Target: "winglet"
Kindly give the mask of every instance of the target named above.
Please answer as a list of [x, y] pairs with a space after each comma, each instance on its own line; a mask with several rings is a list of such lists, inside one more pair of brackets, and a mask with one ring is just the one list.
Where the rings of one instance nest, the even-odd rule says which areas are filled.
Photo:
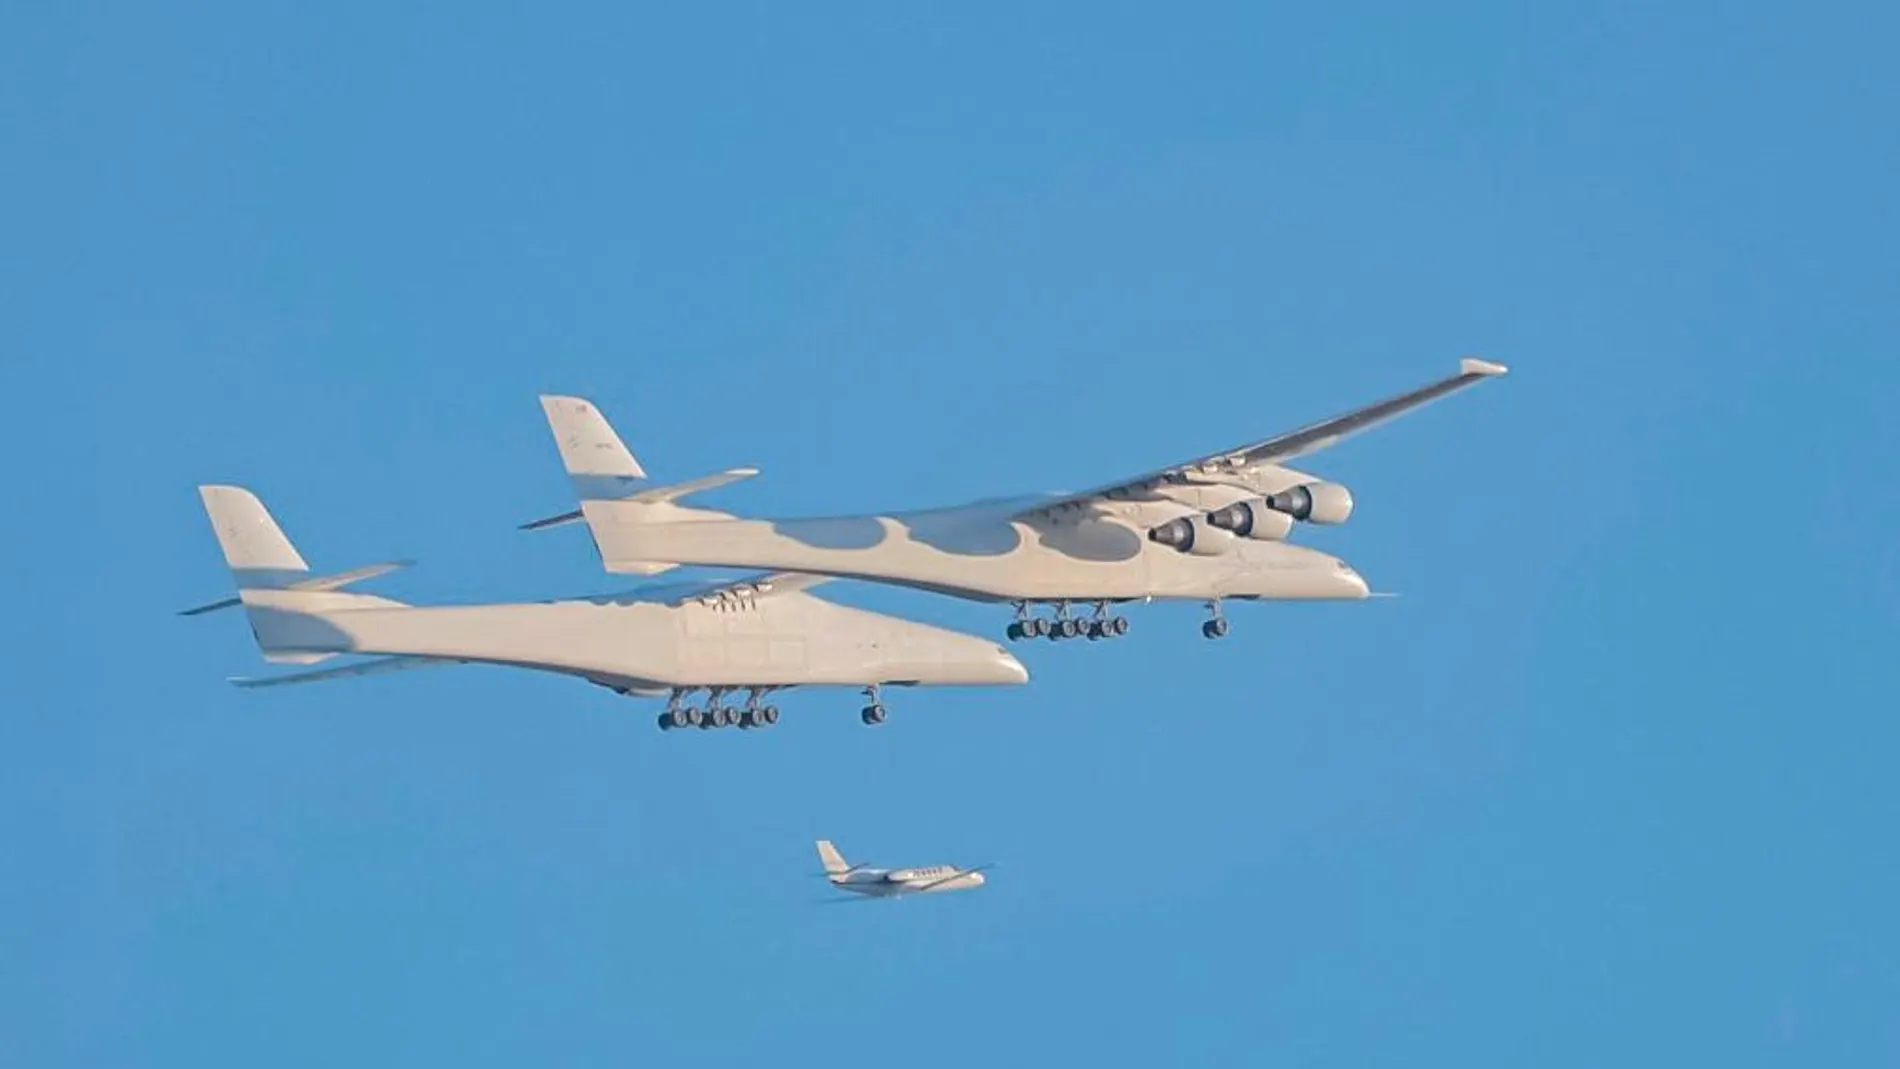
[[1467, 357], [1460, 360], [1460, 373], [1464, 375], [1499, 376], [1507, 374], [1509, 369], [1504, 365], [1472, 357]]

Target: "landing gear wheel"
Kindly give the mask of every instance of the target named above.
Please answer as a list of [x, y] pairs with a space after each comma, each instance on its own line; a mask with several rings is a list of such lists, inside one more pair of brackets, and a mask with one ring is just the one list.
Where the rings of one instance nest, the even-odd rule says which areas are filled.
[[1207, 639], [1218, 639], [1223, 637], [1227, 634], [1229, 629], [1228, 622], [1223, 618], [1216, 618], [1203, 623], [1202, 632]]
[[1086, 637], [1093, 642], [1109, 636], [1106, 623], [1101, 621], [1090, 621], [1084, 625]]
[[688, 707], [675, 713], [677, 726], [700, 727], [704, 721], [704, 713], [696, 707]]
[[661, 712], [657, 718], [657, 725], [661, 731], [666, 731], [671, 730], [675, 725], [673, 721], [673, 714], [669, 712]]
[[1019, 641], [1027, 637], [1024, 623], [1020, 621], [1010, 623], [1006, 631], [1006, 635], [1011, 642]]
[[880, 705], [865, 706], [861, 711], [861, 720], [867, 727], [883, 723], [886, 718], [886, 710]]
[[741, 729], [751, 729], [757, 726], [757, 711], [751, 708], [741, 709], [738, 715], [737, 724]]
[[1024, 634], [1030, 638], [1039, 638], [1048, 634], [1050, 629], [1049, 621], [1039, 618], [1032, 618], [1024, 623]]
[[768, 705], [760, 710], [758, 715], [762, 725], [767, 726], [775, 725], [779, 719], [779, 711], [776, 706]]
[[1120, 637], [1126, 635], [1130, 628], [1130, 620], [1124, 616], [1116, 616], [1107, 622], [1107, 628], [1110, 635], [1114, 637]]

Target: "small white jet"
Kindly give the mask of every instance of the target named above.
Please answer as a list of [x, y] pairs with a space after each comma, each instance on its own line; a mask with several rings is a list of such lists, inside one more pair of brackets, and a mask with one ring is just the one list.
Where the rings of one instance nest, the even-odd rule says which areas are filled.
[[[581, 511], [526, 526], [537, 527], [585, 516], [607, 571], [646, 573], [682, 564], [777, 568], [902, 585], [974, 600], [1013, 603], [1017, 614], [1009, 638], [1110, 638], [1127, 633], [1128, 619], [1109, 613], [1115, 603], [1162, 598], [1204, 600], [1211, 611], [1202, 632], [1211, 639], [1227, 634], [1222, 599], [1361, 599], [1371, 596], [1366, 581], [1342, 559], [1286, 541], [1298, 523], [1340, 524], [1352, 514], [1354, 501], [1346, 487], [1282, 465], [1439, 398], [1507, 373], [1503, 365], [1465, 358], [1456, 374], [1335, 418], [1078, 493], [1045, 494], [920, 511], [810, 519], [751, 519], [675, 503], [684, 493], [756, 474], [754, 469], [737, 469], [678, 487], [655, 489], [595, 405], [579, 397], [545, 396], [542, 404], [582, 502]], [[1076, 604], [1093, 605], [1092, 619], [1072, 618], [1069, 609]], [[1053, 617], [1033, 617], [1031, 606], [1053, 605]]]
[[887, 898], [912, 894], [974, 889], [987, 883], [983, 872], [992, 866], [964, 868], [949, 865], [888, 869], [849, 864], [830, 840], [819, 840], [815, 844], [828, 881], [839, 890], [866, 897]]
[[[343, 654], [380, 654], [376, 659], [279, 676], [230, 680], [239, 687], [260, 687], [359, 676], [432, 665], [480, 662], [573, 675], [630, 697], [668, 697], [661, 728], [765, 727], [778, 722], [779, 710], [761, 699], [787, 687], [822, 685], [862, 688], [870, 701], [860, 713], [865, 724], [881, 723], [886, 715], [880, 688], [885, 685], [1015, 685], [1028, 680], [1024, 666], [992, 640], [839, 605], [805, 592], [824, 578], [793, 574], [762, 575], [724, 584], [676, 584], [616, 595], [526, 603], [418, 607], [377, 596], [345, 592], [340, 588], [400, 567], [390, 563], [314, 578], [301, 556], [254, 493], [236, 486], [203, 486], [200, 494], [238, 588], [238, 597], [185, 611], [188, 616], [241, 604], [267, 662], [310, 665]], [[700, 690], [708, 694], [703, 710], [687, 701]], [[734, 708], [726, 699], [746, 692], [745, 705]]]

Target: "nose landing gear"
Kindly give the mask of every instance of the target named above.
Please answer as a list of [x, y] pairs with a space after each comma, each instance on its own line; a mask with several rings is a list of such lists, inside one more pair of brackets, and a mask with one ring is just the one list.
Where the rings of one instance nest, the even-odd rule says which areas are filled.
[[1202, 625], [1202, 632], [1205, 638], [1212, 640], [1222, 638], [1228, 634], [1229, 626], [1222, 612], [1221, 600], [1217, 598], [1209, 601], [1207, 605], [1212, 617]]
[[884, 723], [887, 717], [887, 711], [881, 700], [880, 688], [875, 683], [865, 688], [864, 693], [870, 702], [861, 711], [861, 721], [867, 726], [874, 726]]

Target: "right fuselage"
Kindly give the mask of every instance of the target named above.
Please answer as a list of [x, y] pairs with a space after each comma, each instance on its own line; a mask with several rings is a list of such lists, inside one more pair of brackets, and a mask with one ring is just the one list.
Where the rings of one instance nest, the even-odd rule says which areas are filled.
[[1116, 503], [1052, 515], [1025, 511], [1033, 499], [889, 515], [789, 520], [713, 519], [652, 523], [652, 513], [631, 502], [589, 502], [586, 507], [609, 569], [618, 561], [667, 560], [681, 563], [804, 571], [884, 581], [982, 600], [1081, 601], [1181, 598], [1357, 599], [1367, 596], [1366, 583], [1344, 562], [1316, 550], [1279, 541], [1224, 537], [1215, 552], [1195, 554], [1158, 544], [1146, 536], [1152, 514], [1165, 518], [1189, 512], [1180, 502]]

